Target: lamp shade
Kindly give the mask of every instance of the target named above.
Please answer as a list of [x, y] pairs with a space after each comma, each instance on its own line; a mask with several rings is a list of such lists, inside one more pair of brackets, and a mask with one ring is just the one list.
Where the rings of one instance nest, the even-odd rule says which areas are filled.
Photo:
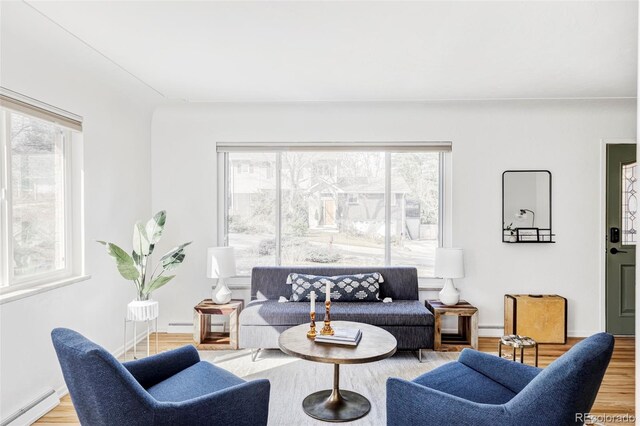
[[207, 277], [212, 278], [228, 278], [236, 275], [236, 270], [235, 253], [233, 247], [214, 247], [208, 248], [207, 255]]
[[464, 278], [464, 271], [463, 250], [460, 248], [437, 248], [435, 254], [435, 266], [434, 273], [436, 277], [447, 278]]

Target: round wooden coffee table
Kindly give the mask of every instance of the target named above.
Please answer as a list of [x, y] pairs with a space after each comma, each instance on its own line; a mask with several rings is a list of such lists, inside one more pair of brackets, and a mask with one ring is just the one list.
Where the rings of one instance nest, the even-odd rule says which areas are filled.
[[363, 417], [370, 411], [371, 405], [367, 398], [353, 391], [339, 389], [339, 378], [340, 364], [354, 364], [374, 362], [390, 357], [396, 352], [397, 342], [394, 336], [385, 330], [368, 324], [343, 321], [331, 321], [331, 327], [354, 328], [359, 328], [362, 332], [361, 342], [355, 347], [322, 343], [316, 343], [305, 335], [309, 329], [309, 323], [293, 327], [283, 332], [279, 338], [279, 346], [282, 351], [290, 355], [316, 362], [330, 363], [334, 364], [334, 370], [333, 389], [316, 392], [309, 395], [303, 400], [303, 411], [315, 419], [332, 422], [343, 422], [350, 421]]

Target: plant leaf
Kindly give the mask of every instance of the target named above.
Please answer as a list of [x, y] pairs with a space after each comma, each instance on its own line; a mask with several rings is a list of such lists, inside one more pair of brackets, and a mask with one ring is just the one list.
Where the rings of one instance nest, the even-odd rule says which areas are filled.
[[145, 228], [141, 222], [137, 222], [134, 227], [133, 238], [133, 251], [140, 255], [148, 256], [151, 251], [151, 245], [148, 238]]
[[151, 245], [157, 244], [161, 237], [164, 230], [164, 226], [166, 221], [166, 212], [163, 210], [154, 215], [154, 217], [148, 221], [145, 228], [148, 239]]
[[177, 252], [181, 251], [182, 250], [187, 246], [191, 244], [193, 242], [188, 242], [180, 245], [171, 249], [171, 250], [163, 255], [160, 260], [162, 262], [171, 257]]
[[112, 256], [116, 261], [117, 268], [120, 273], [122, 277], [128, 280], [137, 280], [140, 276], [140, 274], [134, 263], [134, 261], [132, 257], [122, 249], [118, 246], [112, 243], [107, 243], [107, 250], [108, 254]]
[[173, 254], [173, 255], [167, 258], [162, 261], [162, 266], [164, 270], [169, 271], [176, 269], [183, 261], [186, 256], [183, 249], [181, 249]]
[[159, 276], [155, 278], [143, 289], [143, 293], [148, 294], [158, 289], [166, 284], [176, 276], [174, 275], [170, 275], [172, 276]]

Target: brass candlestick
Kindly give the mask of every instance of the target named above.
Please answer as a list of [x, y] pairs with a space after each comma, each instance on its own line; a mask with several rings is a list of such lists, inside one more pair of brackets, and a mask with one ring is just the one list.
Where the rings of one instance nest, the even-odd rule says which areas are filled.
[[334, 335], [334, 331], [331, 326], [330, 323], [330, 308], [331, 304], [330, 300], [326, 300], [325, 305], [326, 311], [324, 321], [324, 327], [321, 329], [320, 334], [323, 335]]
[[311, 320], [310, 323], [310, 329], [307, 333], [307, 337], [310, 338], [315, 338], [317, 334], [316, 332], [315, 323], [315, 312], [311, 312], [310, 315]]

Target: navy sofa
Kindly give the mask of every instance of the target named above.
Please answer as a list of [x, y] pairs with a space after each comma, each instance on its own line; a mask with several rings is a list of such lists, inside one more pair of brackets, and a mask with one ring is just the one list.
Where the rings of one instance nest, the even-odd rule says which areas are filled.
[[[392, 297], [393, 303], [371, 302], [331, 302], [331, 320], [337, 320], [361, 322], [378, 326], [390, 332], [397, 340], [399, 350], [433, 349], [433, 336], [434, 318], [423, 302], [419, 300], [417, 270], [411, 267], [288, 267], [253, 267], [251, 279], [251, 302], [241, 311], [240, 318], [239, 343], [241, 348], [261, 349], [278, 348], [278, 336], [285, 330], [291, 327], [309, 322], [309, 303], [301, 302], [279, 303], [278, 299], [282, 296], [288, 299], [291, 295], [291, 285], [286, 284], [288, 275], [294, 272], [306, 274], [330, 276], [374, 272], [380, 272], [384, 279], [380, 289], [380, 298]], [[321, 323], [325, 314], [324, 302], [316, 302], [316, 322]]]
[[447, 425], [452, 424], [463, 426], [523, 425], [536, 426], [583, 424], [584, 416], [592, 407], [613, 351], [614, 339], [609, 333], [599, 333], [582, 341], [543, 370], [468, 349], [463, 350], [458, 361], [449, 363], [410, 381], [390, 377], [387, 381], [387, 426]]
[[256, 380], [247, 382], [222, 369], [200, 359], [194, 346], [187, 346], [132, 362], [120, 363], [103, 348], [73, 330], [58, 328], [52, 331], [52, 339], [70, 395], [81, 424], [94, 426], [111, 425], [170, 425], [177, 426], [222, 424], [249, 426], [267, 424], [270, 387], [269, 380]]

